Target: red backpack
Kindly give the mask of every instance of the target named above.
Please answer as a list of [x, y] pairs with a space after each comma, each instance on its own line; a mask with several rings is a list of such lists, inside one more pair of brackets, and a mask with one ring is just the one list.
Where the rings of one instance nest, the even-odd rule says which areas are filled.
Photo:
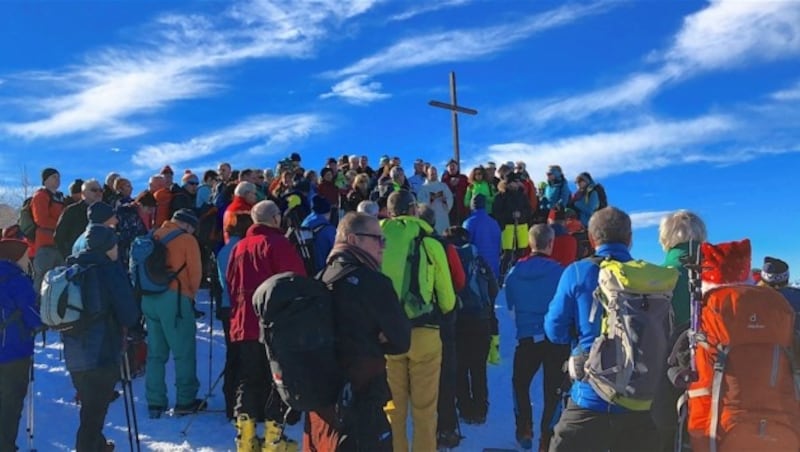
[[693, 452], [742, 450], [755, 451], [798, 451], [800, 447], [800, 371], [797, 367], [794, 346], [794, 311], [784, 297], [771, 288], [745, 285], [735, 285], [713, 289], [705, 294], [699, 318], [699, 333], [695, 356], [698, 380], [690, 384], [688, 390], [688, 420], [687, 427]]

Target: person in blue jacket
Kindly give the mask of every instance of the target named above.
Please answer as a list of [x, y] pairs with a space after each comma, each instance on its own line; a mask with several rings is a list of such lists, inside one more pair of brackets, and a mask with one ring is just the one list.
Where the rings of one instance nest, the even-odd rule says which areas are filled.
[[[570, 398], [555, 428], [550, 450], [555, 452], [568, 451], [609, 451], [654, 450], [656, 436], [649, 411], [631, 411], [605, 401], [598, 395], [587, 381], [573, 381], [570, 392]], [[602, 315], [594, 316], [594, 321], [590, 320], [594, 292], [598, 285], [599, 266], [590, 260], [581, 260], [570, 265], [563, 272], [545, 318], [545, 334], [551, 342], [559, 344], [573, 344], [571, 359], [588, 353], [592, 344], [601, 332]], [[609, 257], [622, 263], [633, 260], [629, 251], [632, 241], [631, 219], [625, 212], [613, 207], [607, 207], [596, 212], [589, 222], [589, 237], [598, 257]]]
[[471, 202], [471, 212], [469, 217], [464, 221], [462, 225], [469, 233], [470, 241], [478, 250], [478, 255], [484, 259], [492, 270], [496, 279], [500, 279], [501, 234], [501, 230], [497, 221], [488, 214], [486, 210], [486, 197], [481, 194], [474, 196]]
[[541, 425], [540, 450], [547, 450], [550, 437], [551, 424], [559, 401], [558, 391], [564, 380], [563, 364], [569, 356], [569, 346], [551, 343], [545, 338], [544, 319], [563, 270], [562, 265], [550, 257], [555, 241], [555, 231], [547, 224], [536, 224], [529, 229], [530, 255], [518, 261], [510, 270], [505, 283], [505, 296], [508, 307], [515, 319], [518, 344], [515, 351], [512, 381], [516, 427], [516, 438], [521, 448], [527, 450], [531, 449], [533, 436], [530, 385], [535, 374], [543, 364], [544, 370], [544, 404]]
[[309, 229], [313, 231], [314, 241], [314, 266], [317, 271], [325, 267], [328, 255], [329, 255], [335, 241], [336, 229], [330, 222], [331, 211], [332, 209], [331, 205], [323, 196], [315, 196], [312, 200], [312, 212], [301, 222], [301, 227]]
[[35, 303], [36, 298], [31, 277], [29, 276], [31, 263], [28, 253], [28, 246], [24, 241], [13, 239], [2, 239], [0, 243], [0, 328], [0, 451], [13, 451], [17, 449], [15, 444], [25, 397], [28, 390], [34, 344], [34, 334], [42, 325]]
[[76, 436], [75, 448], [78, 452], [113, 450], [113, 442], [107, 441], [102, 432], [108, 407], [111, 401], [116, 383], [120, 378], [120, 367], [124, 330], [136, 326], [141, 314], [135, 300], [129, 278], [118, 259], [117, 236], [113, 229], [101, 224], [91, 224], [86, 231], [86, 249], [67, 258], [67, 265], [77, 264], [86, 270], [78, 276], [85, 311], [83, 315], [98, 314], [85, 328], [60, 334], [63, 344], [66, 367], [69, 372], [74, 386], [81, 398], [80, 423]]
[[572, 200], [572, 207], [577, 211], [579, 219], [584, 226], [588, 227], [589, 221], [594, 212], [599, 208], [600, 203], [598, 194], [595, 189], [595, 183], [589, 173], [583, 171], [576, 179], [576, 184], [578, 188]]
[[561, 167], [557, 165], [551, 165], [546, 172], [547, 180], [543, 196], [540, 201], [539, 209], [548, 210], [555, 208], [566, 208], [570, 202], [571, 196], [571, 192], [562, 171]]
[[235, 215], [235, 220], [228, 224], [227, 232], [229, 240], [218, 252], [216, 258], [218, 277], [222, 295], [217, 310], [216, 317], [222, 322], [226, 346], [225, 363], [223, 374], [223, 393], [225, 400], [226, 417], [230, 420], [234, 419], [234, 409], [236, 402], [236, 391], [239, 383], [238, 374], [238, 355], [236, 347], [237, 343], [230, 342], [230, 315], [231, 311], [230, 294], [226, 274], [232, 250], [245, 235], [248, 229], [254, 223], [249, 213]]

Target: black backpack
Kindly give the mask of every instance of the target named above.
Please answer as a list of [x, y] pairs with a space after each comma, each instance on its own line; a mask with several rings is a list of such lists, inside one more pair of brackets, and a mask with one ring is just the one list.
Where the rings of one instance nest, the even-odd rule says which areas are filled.
[[477, 250], [475, 246], [470, 243], [456, 249], [463, 267], [466, 278], [466, 283], [464, 289], [458, 294], [462, 304], [459, 312], [484, 319], [491, 318], [492, 307], [492, 302], [490, 293], [491, 279], [493, 276], [492, 271], [482, 257], [477, 254]]
[[595, 184], [591, 190], [589, 190], [589, 195], [593, 192], [597, 193], [599, 202], [597, 211], [608, 206], [607, 194], [602, 184], [597, 183], [599, 184]]
[[315, 238], [317, 233], [330, 224], [323, 224], [313, 228], [301, 227], [288, 229], [286, 236], [294, 246], [303, 260], [304, 265], [307, 275], [315, 275], [320, 269], [316, 269], [316, 257]]
[[[253, 306], [260, 320], [260, 342], [264, 343], [275, 387], [283, 401], [294, 411], [313, 411], [335, 403], [344, 384], [344, 379], [336, 358], [332, 286], [335, 280], [323, 282], [324, 271], [314, 279], [289, 272], [273, 275], [260, 285], [255, 292], [252, 300]], [[345, 273], [336, 279], [344, 278]]]
[[32, 214], [32, 197], [29, 197], [24, 200], [20, 210], [18, 224], [23, 235], [30, 241], [35, 241], [35, 234], [37, 227]]

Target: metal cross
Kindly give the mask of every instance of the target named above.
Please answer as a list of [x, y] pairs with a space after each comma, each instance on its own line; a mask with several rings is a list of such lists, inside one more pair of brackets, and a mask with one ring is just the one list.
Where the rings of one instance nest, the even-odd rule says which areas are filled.
[[452, 125], [454, 149], [454, 158], [460, 170], [460, 151], [459, 142], [458, 119], [458, 112], [470, 115], [475, 115], [479, 112], [477, 110], [460, 106], [457, 102], [456, 81], [455, 72], [450, 72], [449, 76], [450, 80], [450, 104], [434, 100], [429, 101], [430, 106], [446, 109], [451, 111], [452, 117]]

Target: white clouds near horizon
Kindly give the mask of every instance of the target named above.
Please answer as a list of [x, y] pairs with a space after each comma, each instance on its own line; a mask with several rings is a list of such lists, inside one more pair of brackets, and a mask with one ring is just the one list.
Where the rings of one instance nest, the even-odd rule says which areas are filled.
[[136, 122], [135, 117], [162, 109], [176, 101], [218, 94], [223, 89], [214, 70], [256, 58], [283, 57], [303, 58], [309, 55], [321, 39], [338, 23], [368, 10], [376, 2], [371, 0], [320, 0], [299, 2], [286, 0], [257, 0], [246, 3], [237, 3], [218, 17], [174, 14], [161, 16], [148, 26], [147, 40], [139, 43], [102, 50], [63, 70], [40, 72], [34, 83], [40, 92], [20, 103], [29, 106], [20, 116], [27, 120], [0, 124], [0, 133], [24, 139], [50, 138], [78, 133], [96, 132], [100, 136], [119, 138], [142, 134], [147, 131], [146, 127]]
[[131, 159], [132, 163], [138, 167], [154, 169], [166, 165], [176, 165], [207, 157], [218, 152], [240, 149], [247, 146], [255, 153], [268, 153], [271, 149], [280, 150], [287, 144], [307, 137], [315, 133], [323, 133], [330, 127], [322, 117], [310, 113], [284, 116], [264, 115], [254, 116], [232, 126], [218, 130], [181, 142], [166, 142], [145, 146], [136, 151]]
[[685, 18], [682, 27], [673, 37], [667, 50], [655, 53], [652, 59], [659, 63], [658, 67], [650, 72], [640, 71], [630, 75], [616, 84], [585, 93], [530, 102], [521, 107], [524, 116], [540, 123], [557, 119], [568, 120], [580, 120], [599, 112], [626, 108], [643, 104], [671, 83], [676, 83], [704, 72], [720, 70], [760, 62], [791, 58], [800, 55], [800, 2], [780, 1], [761, 1], [714, 0], [706, 8]]

